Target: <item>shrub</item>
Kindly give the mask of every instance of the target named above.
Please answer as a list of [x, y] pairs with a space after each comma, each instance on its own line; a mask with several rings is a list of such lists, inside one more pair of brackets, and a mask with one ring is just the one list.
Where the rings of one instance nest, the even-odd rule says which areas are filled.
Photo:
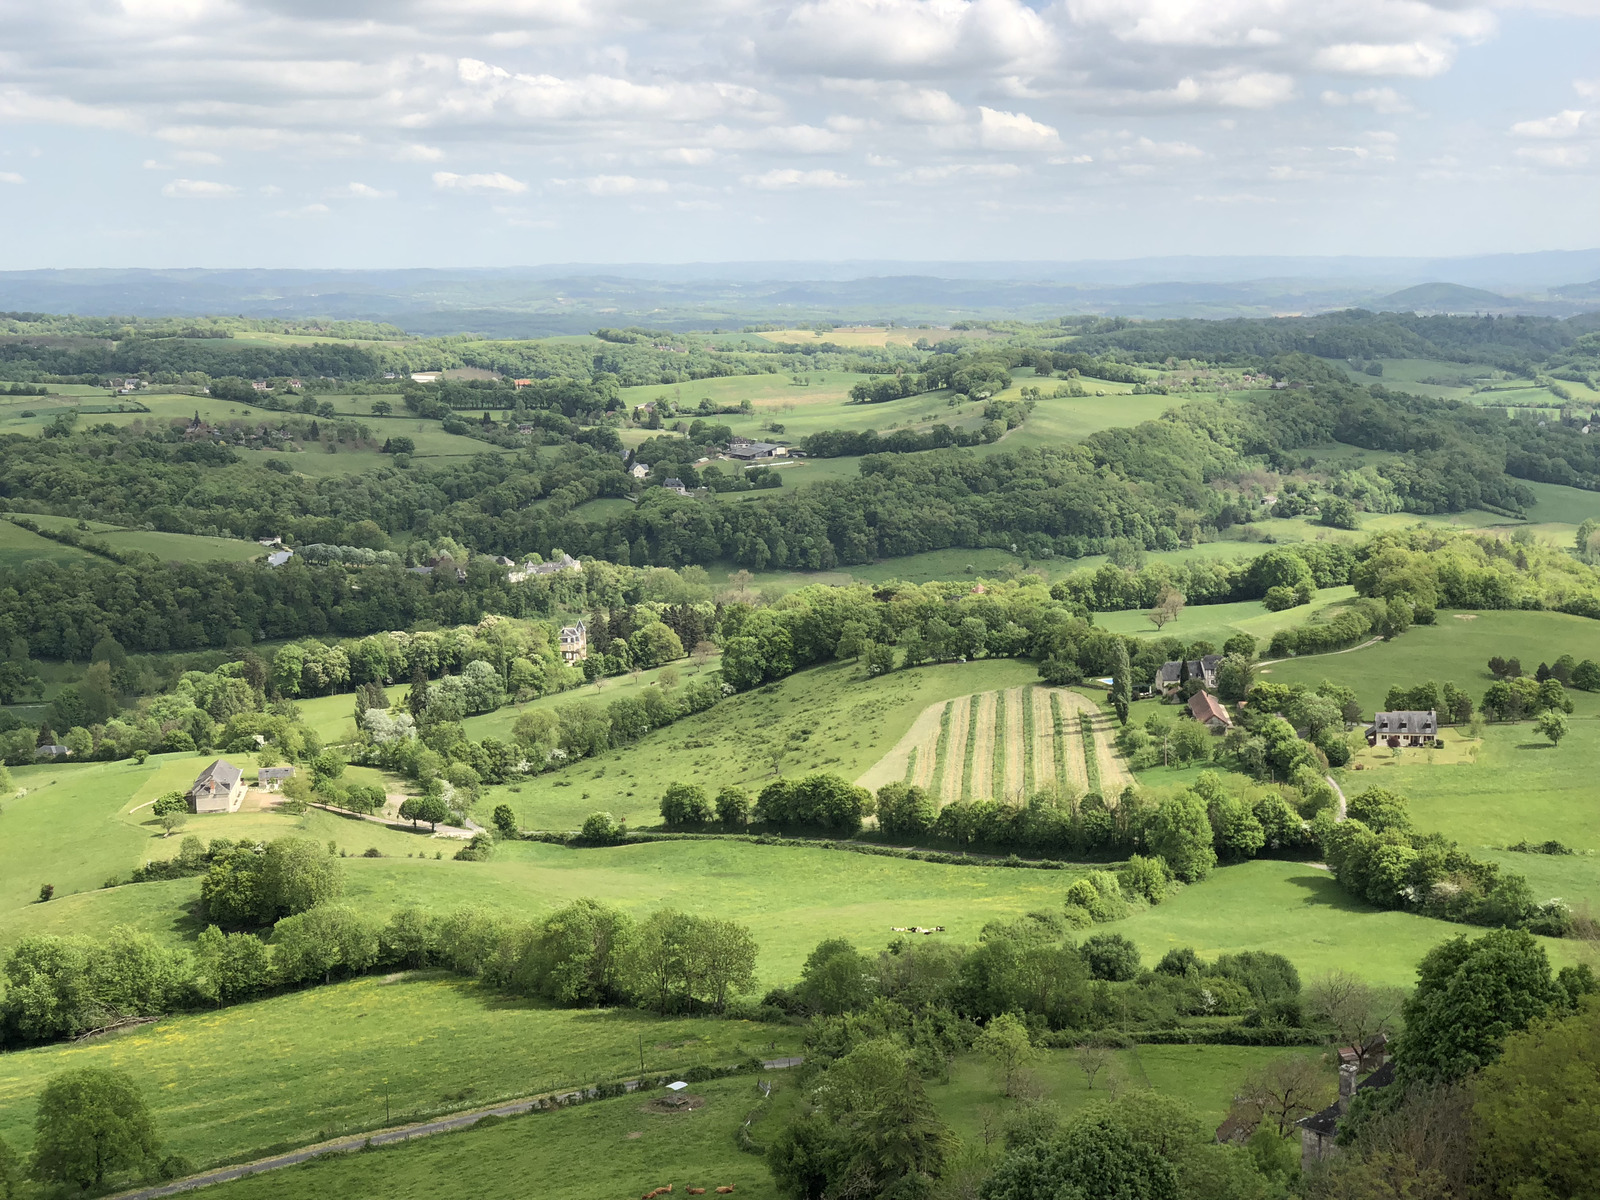
[[626, 834], [626, 828], [619, 824], [609, 812], [597, 812], [589, 815], [584, 821], [580, 831], [580, 839], [589, 844], [602, 846], [618, 844]]
[[708, 824], [713, 816], [713, 807], [704, 789], [696, 784], [674, 783], [667, 788], [660, 802], [660, 812], [664, 821], [670, 826], [695, 826]]
[[1131, 940], [1120, 934], [1107, 933], [1091, 936], [1079, 948], [1079, 953], [1093, 978], [1113, 982], [1124, 982], [1132, 979], [1139, 973], [1140, 957], [1136, 946]]

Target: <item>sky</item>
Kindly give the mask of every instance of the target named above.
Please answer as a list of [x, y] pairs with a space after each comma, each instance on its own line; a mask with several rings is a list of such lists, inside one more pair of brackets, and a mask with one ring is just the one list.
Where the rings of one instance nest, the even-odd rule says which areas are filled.
[[913, 259], [1052, 261], [1176, 254], [1448, 255], [1600, 246], [1600, 0], [801, 0], [0, 0], [0, 267], [493, 267], [562, 262]]

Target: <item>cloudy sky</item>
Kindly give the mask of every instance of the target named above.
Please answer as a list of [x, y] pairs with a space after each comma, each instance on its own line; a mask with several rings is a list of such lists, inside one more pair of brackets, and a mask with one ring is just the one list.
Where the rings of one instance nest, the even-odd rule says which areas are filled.
[[483, 266], [567, 262], [884, 258], [1064, 260], [1180, 253], [1449, 254], [1597, 246], [1600, 234], [1600, 0], [615, 0], [0, 0], [0, 266]]

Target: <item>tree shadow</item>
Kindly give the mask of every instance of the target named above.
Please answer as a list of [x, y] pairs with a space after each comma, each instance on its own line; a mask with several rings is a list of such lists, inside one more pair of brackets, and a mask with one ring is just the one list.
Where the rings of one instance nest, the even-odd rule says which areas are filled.
[[1310, 874], [1293, 876], [1286, 881], [1306, 893], [1301, 902], [1306, 905], [1321, 906], [1352, 913], [1369, 914], [1386, 911], [1350, 895], [1330, 873], [1317, 870]]
[[1514, 747], [1518, 750], [1531, 751], [1546, 751], [1556, 749], [1556, 745], [1552, 743], [1541, 742], [1539, 743], [1519, 743]]

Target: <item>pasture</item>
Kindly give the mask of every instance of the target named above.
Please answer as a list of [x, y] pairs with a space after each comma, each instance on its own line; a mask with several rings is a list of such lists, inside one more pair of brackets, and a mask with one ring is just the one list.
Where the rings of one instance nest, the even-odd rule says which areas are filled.
[[873, 790], [900, 780], [925, 788], [943, 805], [957, 800], [996, 799], [1018, 804], [1039, 789], [1055, 787], [1059, 794], [1082, 794], [1091, 790], [1116, 797], [1133, 779], [1113, 745], [1114, 720], [1098, 703], [1078, 691], [1032, 686], [1017, 687], [957, 697], [927, 707], [892, 749], [856, 781]]
[[[854, 780], [891, 749], [930, 704], [976, 691], [1025, 685], [1035, 677], [1033, 665], [1009, 658], [933, 665], [867, 679], [857, 663], [835, 662], [725, 700], [714, 708], [650, 733], [628, 750], [613, 751], [511, 785], [487, 789], [478, 811], [487, 814], [498, 802], [510, 804], [523, 828], [571, 830], [593, 811], [606, 810], [636, 826], [657, 824], [659, 797], [673, 781], [695, 782], [713, 792], [730, 783], [754, 792], [778, 774], [797, 775], [821, 770]], [[519, 710], [508, 709], [466, 722], [472, 736], [508, 730]], [[597, 694], [590, 689], [533, 703], [603, 703], [622, 692], [618, 680]]]
[[[1430, 680], [1456, 683], [1477, 700], [1492, 681], [1486, 666], [1491, 656], [1518, 657], [1530, 674], [1541, 661], [1550, 662], [1564, 654], [1600, 660], [1600, 621], [1552, 612], [1486, 611], [1466, 614], [1441, 609], [1433, 626], [1414, 626], [1393, 640], [1346, 652], [1282, 660], [1260, 668], [1257, 676], [1278, 683], [1315, 685], [1325, 679], [1355, 689], [1359, 703], [1369, 712], [1380, 707], [1390, 686], [1410, 686]], [[1600, 712], [1600, 700], [1578, 691], [1569, 692], [1583, 715]], [[1192, 608], [1168, 628], [1177, 629], [1196, 608]]]
[[801, 1029], [736, 1020], [656, 1017], [633, 1010], [557, 1010], [496, 994], [470, 982], [429, 971], [368, 977], [219, 1010], [168, 1017], [153, 1025], [83, 1042], [10, 1052], [0, 1082], [0, 1136], [20, 1152], [32, 1144], [33, 1100], [50, 1074], [88, 1066], [134, 1070], [170, 1152], [186, 1154], [198, 1164], [249, 1160], [270, 1151], [442, 1113], [485, 1106], [506, 1098], [638, 1075], [641, 1055], [649, 1072], [682, 1072], [693, 1066], [733, 1064], [761, 1051], [771, 1056], [796, 1053]]
[[[225, 1200], [250, 1200], [289, 1192], [306, 1200], [338, 1200], [353, 1193], [395, 1195], [421, 1200], [456, 1195], [460, 1180], [472, 1177], [474, 1193], [496, 1200], [523, 1196], [528, 1178], [537, 1177], [541, 1194], [560, 1200], [587, 1200], [596, 1195], [631, 1195], [672, 1183], [675, 1195], [690, 1187], [734, 1185], [737, 1195], [769, 1200], [776, 1195], [763, 1158], [736, 1150], [735, 1130], [752, 1116], [751, 1134], [758, 1144], [769, 1140], [800, 1098], [795, 1077], [780, 1073], [764, 1076], [774, 1095], [764, 1103], [755, 1078], [743, 1076], [692, 1086], [705, 1105], [686, 1114], [659, 1114], [648, 1110], [646, 1097], [630, 1096], [480, 1126], [359, 1156], [332, 1156], [301, 1167], [224, 1185], [213, 1193]], [[1251, 1071], [1293, 1051], [1243, 1047], [1153, 1046], [1114, 1053], [1111, 1071], [1126, 1086], [1150, 1089], [1188, 1101], [1207, 1125], [1220, 1121], [1240, 1080]], [[1001, 1097], [991, 1069], [978, 1055], [966, 1054], [955, 1060], [949, 1082], [930, 1082], [927, 1092], [937, 1112], [965, 1144], [976, 1147], [1012, 1103]], [[1100, 1075], [1091, 1091], [1069, 1050], [1050, 1050], [1027, 1069], [1040, 1095], [1068, 1114], [1106, 1095], [1107, 1074]], [[483, 1172], [484, 1162], [495, 1162], [497, 1171]]]
[[1185, 607], [1178, 617], [1158, 629], [1141, 609], [1095, 614], [1095, 623], [1101, 627], [1116, 633], [1153, 638], [1172, 636], [1187, 642], [1204, 639], [1219, 645], [1235, 633], [1244, 632], [1256, 637], [1263, 649], [1274, 632], [1306, 623], [1334, 606], [1353, 598], [1355, 594], [1351, 586], [1320, 589], [1310, 603], [1274, 613], [1267, 610], [1260, 601], [1244, 601], [1212, 605], [1193, 605]]
[[44, 561], [68, 565], [103, 561], [83, 550], [59, 543], [16, 525], [8, 520], [0, 519], [0, 567], [16, 567], [31, 561]]
[[116, 550], [149, 552], [169, 561], [203, 562], [210, 561], [232, 562], [245, 561], [264, 556], [269, 551], [254, 541], [241, 538], [214, 537], [129, 528], [86, 520], [87, 530], [79, 530], [79, 520], [69, 517], [29, 514], [28, 518], [44, 529], [69, 529], [105, 542]]

